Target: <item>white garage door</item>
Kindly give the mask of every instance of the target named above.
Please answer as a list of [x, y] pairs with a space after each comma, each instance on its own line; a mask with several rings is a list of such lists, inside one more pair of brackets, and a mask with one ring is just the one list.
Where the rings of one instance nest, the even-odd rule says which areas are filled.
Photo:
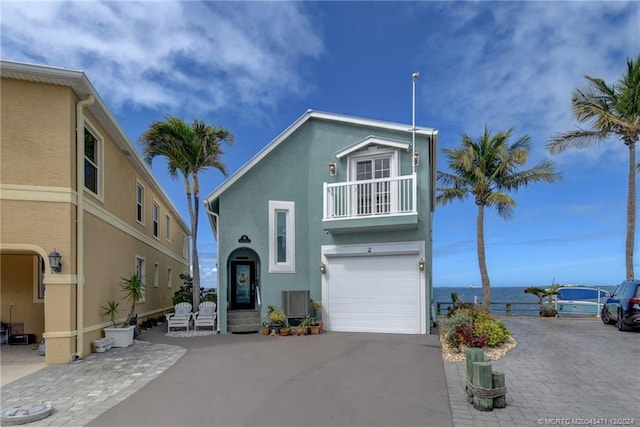
[[420, 334], [420, 297], [418, 264], [417, 255], [398, 255], [331, 257], [327, 259], [327, 326], [327, 330], [350, 332], [400, 333]]

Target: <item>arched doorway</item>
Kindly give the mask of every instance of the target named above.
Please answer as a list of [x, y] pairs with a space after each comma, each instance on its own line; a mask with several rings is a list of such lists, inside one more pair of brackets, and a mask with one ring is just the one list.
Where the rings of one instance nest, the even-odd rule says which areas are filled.
[[230, 311], [241, 310], [255, 310], [258, 306], [260, 298], [260, 259], [257, 253], [249, 248], [243, 247], [233, 251], [228, 258], [227, 263], [227, 284], [228, 306]]

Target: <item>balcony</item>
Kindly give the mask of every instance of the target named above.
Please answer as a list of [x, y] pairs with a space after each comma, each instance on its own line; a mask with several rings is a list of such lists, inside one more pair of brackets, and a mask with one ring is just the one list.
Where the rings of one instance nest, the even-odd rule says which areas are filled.
[[417, 198], [417, 188], [415, 175], [345, 182], [341, 183], [324, 183], [323, 194], [323, 229], [333, 233], [372, 230], [370, 229], [383, 230], [417, 228], [418, 223], [416, 202]]

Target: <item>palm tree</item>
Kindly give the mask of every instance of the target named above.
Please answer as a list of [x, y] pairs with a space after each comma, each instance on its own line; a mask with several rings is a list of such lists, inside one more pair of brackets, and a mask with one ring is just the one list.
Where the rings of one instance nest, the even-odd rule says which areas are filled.
[[489, 312], [491, 299], [490, 284], [485, 257], [484, 228], [484, 207], [494, 207], [500, 216], [506, 219], [510, 218], [516, 202], [506, 193], [535, 182], [554, 182], [561, 176], [553, 171], [553, 163], [549, 160], [544, 160], [528, 170], [520, 170], [527, 160], [530, 149], [530, 136], [523, 136], [511, 145], [508, 140], [511, 136], [513, 129], [491, 135], [485, 124], [484, 134], [476, 141], [466, 134], [462, 135], [462, 147], [454, 149], [443, 149], [452, 173], [438, 172], [437, 179], [440, 185], [436, 200], [438, 204], [447, 204], [456, 200], [462, 200], [471, 194], [477, 206], [477, 252], [483, 290], [482, 310]]
[[634, 280], [633, 260], [636, 218], [636, 164], [635, 145], [638, 141], [640, 136], [640, 54], [635, 62], [631, 59], [627, 59], [627, 70], [618, 82], [610, 86], [602, 79], [588, 76], [584, 77], [589, 81], [585, 88], [574, 90], [572, 94], [572, 108], [574, 117], [579, 123], [590, 123], [591, 129], [580, 129], [555, 135], [546, 146], [553, 155], [562, 152], [568, 148], [587, 148], [606, 141], [611, 137], [615, 137], [623, 142], [628, 148], [629, 155], [627, 209], [627, 223], [625, 252], [626, 280]]
[[199, 207], [199, 194], [200, 190], [198, 174], [209, 167], [215, 167], [226, 176], [226, 167], [220, 158], [223, 153], [221, 147], [222, 140], [230, 146], [233, 142], [233, 135], [227, 129], [208, 125], [195, 119], [191, 125], [179, 118], [170, 116], [163, 121], [157, 121], [152, 123], [147, 131], [142, 134], [138, 142], [144, 146], [143, 151], [145, 161], [150, 165], [154, 157], [161, 156], [167, 158], [169, 174], [173, 177], [177, 177], [178, 171], [183, 175], [191, 224], [192, 248], [193, 306], [198, 307], [200, 300], [200, 285], [199, 262], [197, 248], [197, 238]]

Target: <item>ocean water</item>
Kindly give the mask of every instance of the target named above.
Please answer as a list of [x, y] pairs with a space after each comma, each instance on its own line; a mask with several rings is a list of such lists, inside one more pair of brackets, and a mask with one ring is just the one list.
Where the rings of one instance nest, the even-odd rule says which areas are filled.
[[[497, 315], [507, 315], [505, 302], [525, 303], [529, 304], [513, 304], [511, 307], [511, 315], [516, 316], [538, 316], [538, 298], [534, 295], [523, 293], [527, 287], [491, 287], [492, 312]], [[456, 292], [461, 301], [482, 304], [482, 287], [433, 287], [434, 305], [439, 302], [449, 304], [441, 304], [441, 309], [440, 314], [446, 314], [447, 308], [451, 303], [451, 293]], [[616, 287], [612, 286], [600, 286], [599, 288], [607, 290], [611, 292]]]

